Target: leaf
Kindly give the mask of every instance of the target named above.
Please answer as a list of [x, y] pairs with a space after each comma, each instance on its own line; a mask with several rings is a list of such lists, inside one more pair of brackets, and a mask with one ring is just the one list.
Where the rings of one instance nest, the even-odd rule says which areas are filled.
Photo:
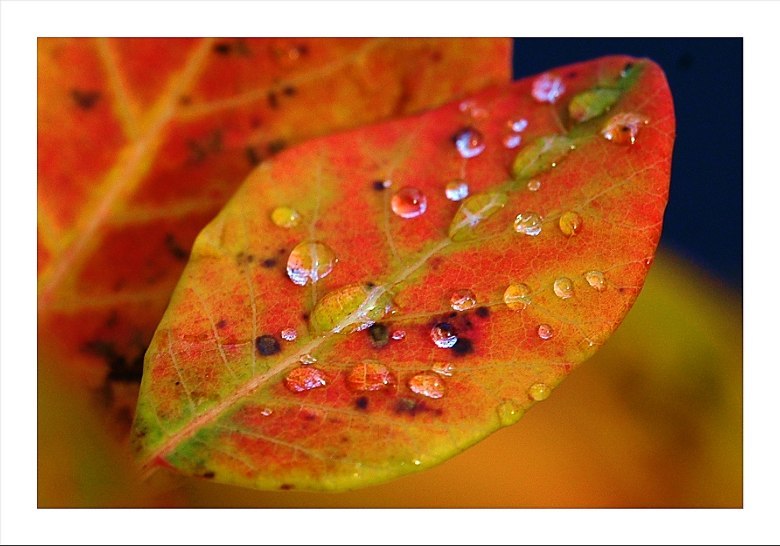
[[[134, 430], [139, 456], [149, 471], [160, 465], [227, 483], [267, 489], [351, 489], [435, 465], [503, 426], [515, 423], [530, 406], [544, 397], [615, 330], [641, 289], [659, 238], [667, 196], [674, 128], [671, 97], [662, 71], [650, 61], [612, 57], [555, 70], [546, 78], [560, 78], [554, 101], [538, 99], [532, 78], [418, 116], [320, 139], [288, 150], [254, 171], [221, 213], [202, 232], [147, 354]], [[576, 94], [621, 80], [621, 97], [606, 114], [581, 123], [567, 117], [567, 101]], [[565, 133], [575, 149], [533, 168], [534, 178], [510, 179], [516, 156], [535, 143]], [[331, 268], [315, 282], [297, 286], [288, 278], [284, 263], [292, 248], [315, 240], [334, 251], [327, 261], [293, 255], [295, 267]], [[632, 142], [609, 141], [600, 130], [626, 111], [646, 118]], [[473, 197], [460, 206], [444, 197], [448, 181], [466, 179]], [[282, 229], [270, 220], [275, 207], [292, 207], [302, 216], [300, 225]], [[529, 303], [502, 301], [508, 286], [527, 287]], [[269, 354], [257, 350], [254, 341], [267, 335], [278, 342], [279, 350]], [[453, 218], [465, 211], [482, 214], [477, 221], [452, 230]], [[362, 372], [374, 389], [354, 390], [354, 376]], [[507, 195], [502, 207], [475, 196]], [[312, 330], [311, 317], [332, 329], [322, 332]], [[295, 340], [280, 339], [280, 331], [296, 331]], [[527, 144], [515, 146], [518, 133]], [[320, 319], [335, 316], [335, 325]], [[451, 301], [464, 310], [452, 312]]]
[[87, 388], [101, 392], [114, 420], [127, 431], [141, 375], [143, 355], [187, 259], [192, 241], [205, 224], [217, 213], [247, 174], [282, 148], [308, 138], [436, 106], [490, 84], [508, 82], [510, 75], [510, 39], [284, 39], [41, 39], [38, 43], [38, 198], [39, 348], [43, 365], [61, 370]]

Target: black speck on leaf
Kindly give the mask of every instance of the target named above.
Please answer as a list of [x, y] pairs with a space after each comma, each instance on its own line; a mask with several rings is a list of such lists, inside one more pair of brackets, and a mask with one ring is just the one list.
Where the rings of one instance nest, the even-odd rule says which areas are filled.
[[268, 143], [267, 146], [268, 153], [272, 155], [276, 154], [283, 150], [287, 145], [285, 141], [281, 139], [277, 139]]
[[175, 259], [179, 261], [186, 262], [189, 257], [189, 252], [180, 246], [176, 240], [173, 234], [168, 233], [165, 237], [165, 246], [168, 251]]
[[264, 356], [269, 356], [277, 353], [281, 350], [279, 342], [274, 336], [265, 334], [255, 339], [255, 345], [259, 353]]
[[230, 54], [232, 50], [232, 45], [227, 42], [221, 42], [214, 44], [213, 49], [214, 53], [221, 55], [226, 56]]
[[369, 399], [365, 396], [361, 396], [356, 400], [355, 405], [358, 409], [362, 410], [366, 410], [368, 407], [369, 403]]
[[262, 158], [260, 154], [255, 148], [251, 146], [247, 146], [245, 149], [245, 155], [250, 165], [253, 166], [259, 165], [262, 161]]
[[451, 349], [455, 354], [459, 356], [463, 356], [469, 354], [473, 352], [473, 345], [472, 341], [466, 338], [458, 338], [457, 342], [453, 345]]
[[87, 91], [76, 89], [72, 89], [70, 94], [78, 107], [87, 110], [93, 108], [102, 95], [99, 91]]
[[372, 345], [376, 348], [380, 348], [386, 346], [389, 341], [389, 330], [387, 326], [381, 323], [377, 323], [369, 327], [367, 331], [371, 339]]
[[482, 306], [477, 308], [475, 312], [478, 317], [482, 318], [486, 318], [488, 317], [490, 312], [488, 308], [484, 306]]
[[276, 266], [278, 262], [275, 258], [267, 258], [269, 259], [264, 259], [261, 263], [262, 267], [267, 268], [272, 268]]

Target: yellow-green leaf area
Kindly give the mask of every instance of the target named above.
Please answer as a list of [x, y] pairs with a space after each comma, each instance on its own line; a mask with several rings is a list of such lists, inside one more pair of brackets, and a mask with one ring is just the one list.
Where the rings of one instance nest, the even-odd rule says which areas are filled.
[[608, 110], [617, 102], [621, 95], [621, 91], [617, 89], [598, 88], [585, 91], [575, 96], [568, 105], [568, 109], [570, 117], [577, 122], [581, 123], [602, 115]]
[[462, 241], [473, 237], [477, 226], [482, 222], [504, 207], [507, 202], [508, 198], [507, 194], [502, 192], [476, 194], [464, 200], [455, 214], [449, 228], [449, 237], [454, 241]]
[[531, 178], [556, 166], [574, 147], [573, 141], [568, 137], [560, 135], [551, 135], [538, 138], [518, 153], [513, 163], [512, 170], [513, 175], [516, 180], [525, 180]]

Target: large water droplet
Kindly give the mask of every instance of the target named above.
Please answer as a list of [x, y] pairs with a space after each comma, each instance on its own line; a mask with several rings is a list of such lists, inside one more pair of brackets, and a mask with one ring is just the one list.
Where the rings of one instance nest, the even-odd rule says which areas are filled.
[[391, 207], [394, 213], [402, 218], [409, 219], [417, 217], [423, 214], [427, 208], [427, 198], [421, 190], [411, 187], [404, 187], [397, 191], [393, 196], [391, 200]]
[[565, 92], [565, 86], [561, 78], [549, 73], [544, 73], [536, 78], [532, 85], [532, 95], [538, 102], [554, 104], [559, 97]]
[[451, 348], [457, 343], [458, 339], [454, 327], [450, 323], [444, 322], [439, 322], [430, 331], [431, 338], [438, 347], [443, 348]]
[[516, 232], [525, 234], [531, 236], [536, 236], [542, 231], [542, 220], [538, 213], [528, 211], [517, 215], [517, 216], [514, 222], [514, 228]]
[[392, 295], [382, 287], [373, 286], [370, 288], [365, 284], [354, 283], [328, 293], [319, 300], [312, 311], [310, 317], [310, 322], [314, 331], [319, 332], [331, 331], [335, 333], [343, 332], [348, 333], [362, 330], [371, 326], [392, 311]]
[[525, 180], [536, 176], [552, 168], [565, 158], [568, 153], [574, 149], [574, 143], [570, 138], [559, 135], [553, 135], [539, 138], [524, 147], [516, 156], [512, 168], [513, 175], [516, 180]]
[[574, 289], [572, 280], [567, 277], [560, 277], [554, 281], [553, 289], [555, 293], [559, 298], [563, 299], [567, 299], [573, 296]]
[[524, 412], [522, 406], [513, 400], [509, 399], [506, 399], [499, 404], [496, 409], [500, 422], [502, 426], [508, 426], [514, 424], [523, 416]]
[[568, 106], [569, 116], [576, 121], [581, 123], [587, 121], [603, 114], [620, 98], [621, 92], [616, 89], [611, 89], [599, 88], [585, 91], [579, 94], [572, 99]]
[[474, 292], [468, 289], [460, 289], [453, 292], [450, 299], [450, 303], [453, 310], [458, 311], [465, 311], [475, 306], [477, 302]]
[[429, 398], [438, 399], [443, 397], [446, 391], [446, 387], [443, 378], [437, 374], [429, 372], [423, 372], [410, 378], [407, 383], [408, 387], [415, 393]]
[[511, 133], [513, 134], [508, 134], [503, 137], [502, 142], [505, 148], [509, 149], [513, 149], [519, 146], [522, 142], [522, 138], [519, 134]]
[[431, 370], [433, 372], [446, 377], [450, 377], [453, 375], [455, 367], [454, 364], [447, 362], [437, 362], [432, 365]]
[[533, 179], [528, 181], [527, 186], [528, 190], [534, 192], [538, 191], [540, 189], [541, 185], [541, 181], [537, 179]]
[[476, 226], [497, 212], [504, 207], [508, 199], [507, 193], [487, 193], [485, 194], [476, 194], [464, 200], [455, 214], [451, 222], [449, 229], [449, 236], [454, 241], [462, 241], [474, 236]]
[[538, 383], [531, 386], [528, 391], [529, 395], [533, 400], [537, 401], [541, 401], [546, 399], [550, 396], [551, 392], [551, 388], [547, 385], [543, 383]]
[[584, 277], [586, 281], [591, 287], [600, 292], [606, 290], [606, 283], [604, 274], [600, 271], [596, 270], [585, 272]]
[[572, 211], [564, 212], [559, 219], [559, 228], [563, 234], [570, 237], [577, 234], [581, 230], [583, 223], [581, 216], [577, 213]]
[[485, 139], [481, 132], [471, 127], [465, 127], [456, 133], [452, 138], [454, 144], [457, 150], [462, 157], [467, 159], [472, 158], [480, 154], [485, 148]]
[[604, 126], [601, 131], [602, 136], [613, 143], [620, 144], [634, 144], [638, 133], [641, 126], [649, 123], [646, 117], [633, 113], [621, 113], [612, 117]]
[[281, 337], [286, 341], [294, 341], [297, 337], [297, 331], [293, 328], [286, 328], [281, 331]]
[[357, 365], [350, 369], [346, 377], [347, 386], [354, 391], [376, 391], [395, 384], [395, 378], [385, 365], [378, 363], [368, 362]]
[[504, 292], [503, 299], [504, 303], [512, 310], [524, 310], [531, 302], [531, 290], [529, 286], [523, 283], [509, 285]]
[[284, 380], [285, 385], [290, 391], [298, 393], [307, 391], [325, 386], [327, 382], [324, 372], [320, 369], [309, 366], [295, 368], [287, 374]]
[[271, 221], [277, 226], [284, 228], [293, 228], [300, 224], [301, 218], [300, 214], [295, 210], [289, 207], [283, 206], [274, 209], [271, 214]]
[[298, 244], [291, 252], [287, 264], [287, 273], [292, 282], [298, 285], [303, 286], [310, 282], [314, 284], [329, 274], [338, 260], [333, 250], [324, 243], [313, 241], [308, 241]]
[[520, 132], [524, 131], [527, 127], [528, 123], [527, 119], [521, 118], [511, 119], [506, 123], [509, 129], [514, 132]]
[[466, 198], [469, 193], [469, 188], [467, 183], [463, 180], [455, 180], [448, 183], [445, 188], [445, 196], [452, 201], [460, 201]]
[[548, 324], [540, 324], [537, 329], [537, 333], [539, 337], [543, 340], [550, 340], [553, 336], [553, 331], [552, 327]]

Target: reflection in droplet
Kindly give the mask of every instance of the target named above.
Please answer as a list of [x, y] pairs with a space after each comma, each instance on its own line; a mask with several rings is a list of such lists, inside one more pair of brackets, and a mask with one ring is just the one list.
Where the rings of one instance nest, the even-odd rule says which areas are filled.
[[617, 144], [634, 144], [638, 133], [641, 126], [649, 123], [646, 117], [633, 113], [621, 113], [612, 117], [604, 126], [601, 131], [602, 136], [606, 139]]
[[303, 392], [325, 386], [327, 382], [324, 372], [317, 368], [308, 366], [304, 367], [299, 367], [292, 370], [288, 373], [284, 380], [285, 385], [291, 392]]
[[406, 332], [403, 330], [396, 330], [392, 332], [391, 337], [393, 340], [400, 341], [406, 338]]
[[376, 391], [395, 384], [396, 382], [394, 377], [387, 367], [379, 363], [368, 362], [357, 365], [350, 369], [346, 377], [347, 386], [354, 391]]
[[503, 299], [504, 303], [512, 310], [524, 310], [531, 302], [531, 290], [529, 286], [523, 283], [509, 285], [504, 292]]
[[596, 270], [585, 272], [584, 277], [587, 282], [591, 287], [600, 292], [606, 290], [606, 283], [604, 274], [600, 271]]
[[294, 341], [297, 337], [297, 331], [293, 328], [286, 328], [282, 330], [280, 334], [282, 338], [286, 341]]
[[450, 323], [444, 322], [439, 322], [430, 331], [431, 338], [438, 347], [443, 348], [450, 348], [454, 346], [458, 340], [454, 327]]
[[533, 400], [537, 401], [541, 401], [546, 399], [550, 396], [551, 392], [551, 388], [547, 385], [543, 383], [538, 383], [531, 386], [528, 391], [529, 395]]
[[365, 285], [361, 283], [354, 283], [342, 287], [326, 294], [319, 300], [312, 311], [309, 319], [313, 330], [317, 332], [331, 331], [335, 333], [347, 333], [364, 330], [383, 318], [392, 311], [393, 304], [391, 294], [382, 287]]
[[570, 237], [577, 234], [582, 228], [583, 223], [582, 218], [578, 213], [572, 211], [564, 212], [559, 219], [559, 227], [562, 233], [567, 236]]
[[554, 291], [557, 296], [562, 299], [567, 299], [572, 297], [574, 290], [573, 283], [571, 279], [567, 277], [560, 277], [555, 280], [553, 286]]
[[541, 185], [541, 181], [537, 179], [533, 179], [528, 181], [527, 186], [528, 190], [534, 192], [538, 191], [540, 189]]
[[301, 218], [300, 214], [295, 210], [289, 207], [283, 206], [274, 209], [271, 214], [272, 221], [276, 226], [284, 228], [291, 228], [299, 225]]
[[514, 228], [516, 232], [525, 234], [531, 236], [536, 236], [542, 231], [542, 220], [538, 213], [528, 211], [523, 213], [518, 214], [514, 222]]
[[304, 365], [310, 365], [317, 362], [317, 358], [308, 353], [301, 355], [299, 359], [299, 362]]
[[292, 282], [298, 285], [303, 286], [310, 282], [314, 284], [329, 274], [338, 260], [333, 250], [324, 243], [313, 241], [307, 241], [298, 244], [291, 252], [287, 264], [287, 273]]
[[522, 143], [522, 137], [518, 134], [512, 133], [504, 136], [502, 142], [505, 148], [509, 149], [513, 149], [517, 147]]
[[393, 196], [391, 200], [391, 207], [394, 213], [402, 218], [409, 219], [417, 217], [424, 214], [427, 208], [427, 199], [423, 192], [416, 188], [410, 187], [404, 187], [397, 191]]
[[443, 378], [437, 374], [429, 372], [423, 372], [410, 378], [407, 383], [408, 387], [415, 393], [429, 398], [438, 399], [443, 397], [446, 391], [446, 387]]
[[538, 336], [543, 340], [550, 340], [553, 336], [553, 331], [552, 327], [548, 324], [539, 324], [537, 331]]
[[536, 78], [532, 85], [532, 95], [538, 102], [554, 104], [559, 97], [565, 92], [565, 86], [561, 78], [548, 73], [544, 73]]
[[510, 399], [506, 399], [499, 404], [496, 409], [500, 422], [502, 426], [508, 426], [514, 424], [523, 416], [524, 412], [522, 406], [515, 401]]
[[480, 154], [485, 148], [485, 139], [481, 132], [471, 127], [465, 127], [456, 133], [452, 138], [457, 150], [462, 157], [467, 159], [472, 158]]
[[440, 375], [448, 377], [452, 376], [455, 368], [454, 364], [447, 362], [435, 362], [431, 367], [431, 371]]
[[452, 201], [460, 201], [466, 198], [469, 193], [469, 188], [467, 183], [463, 180], [455, 180], [448, 183], [445, 188], [445, 196]]
[[474, 292], [469, 289], [460, 289], [453, 292], [450, 299], [450, 304], [453, 310], [458, 311], [465, 311], [475, 306], [477, 302]]

